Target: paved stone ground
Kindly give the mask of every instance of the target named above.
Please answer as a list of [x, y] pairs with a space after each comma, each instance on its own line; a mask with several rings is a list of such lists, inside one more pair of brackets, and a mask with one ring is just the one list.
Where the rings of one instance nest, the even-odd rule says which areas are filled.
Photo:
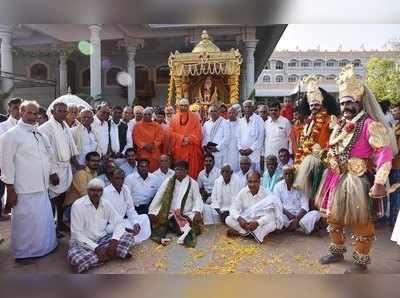
[[[345, 263], [326, 266], [321, 266], [317, 260], [326, 253], [326, 249], [329, 242], [326, 234], [321, 236], [305, 236], [295, 233], [284, 233], [271, 236], [264, 244], [260, 245], [250, 239], [230, 239], [225, 236], [226, 227], [220, 226], [209, 226], [205, 232], [198, 239], [198, 246], [194, 249], [188, 249], [176, 244], [176, 237], [172, 237], [174, 241], [167, 247], [160, 246], [149, 240], [137, 247], [132, 248], [133, 259], [127, 260], [117, 260], [89, 272], [92, 273], [168, 273], [211, 274], [254, 273], [263, 274], [276, 273], [325, 274], [342, 274], [351, 259], [351, 253], [347, 253]], [[0, 272], [13, 273], [71, 273], [70, 269], [66, 261], [66, 252], [68, 245], [68, 237], [61, 239], [57, 250], [51, 254], [32, 263], [27, 265], [16, 264], [10, 250], [10, 222], [0, 222], [0, 232], [6, 240], [0, 246]], [[383, 226], [377, 229], [377, 239], [372, 254], [372, 263], [369, 268], [371, 273], [400, 273], [400, 247], [390, 241], [391, 227]]]

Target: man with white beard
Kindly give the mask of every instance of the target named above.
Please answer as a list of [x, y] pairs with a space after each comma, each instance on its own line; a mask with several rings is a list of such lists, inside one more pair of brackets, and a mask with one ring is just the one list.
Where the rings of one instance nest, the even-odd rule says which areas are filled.
[[213, 155], [215, 160], [215, 167], [220, 168], [224, 164], [227, 154], [227, 150], [229, 142], [230, 137], [229, 132], [229, 126], [227, 121], [223, 117], [218, 114], [218, 110], [216, 106], [213, 105], [209, 107], [208, 111], [210, 119], [204, 123], [203, 128], [203, 147], [205, 151]]
[[56, 234], [48, 192], [49, 188], [49, 179], [54, 186], [58, 183], [58, 177], [54, 170], [54, 153], [47, 137], [36, 129], [39, 106], [36, 101], [25, 101], [20, 106], [21, 118], [16, 125], [0, 137], [1, 155], [0, 154], [1, 180], [5, 183], [7, 190], [7, 201], [6, 210], [12, 208], [11, 235], [11, 244], [15, 260], [25, 262], [31, 258], [45, 256], [56, 248], [57, 244]]

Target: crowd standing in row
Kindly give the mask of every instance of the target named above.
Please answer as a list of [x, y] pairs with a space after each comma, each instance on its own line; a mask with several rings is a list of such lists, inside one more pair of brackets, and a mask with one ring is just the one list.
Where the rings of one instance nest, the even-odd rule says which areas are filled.
[[[194, 247], [204, 225], [222, 223], [228, 225], [227, 236], [251, 237], [261, 243], [272, 232], [290, 230], [310, 234], [327, 222], [331, 240], [328, 255], [319, 260], [324, 264], [341, 261], [346, 250], [343, 228], [352, 228], [354, 245], [352, 272], [364, 272], [370, 260], [369, 251], [374, 239], [374, 222], [385, 214], [386, 181], [389, 175], [391, 185], [400, 181], [396, 139], [400, 139], [400, 105], [393, 106], [390, 126], [376, 100], [365, 85], [355, 77], [350, 66], [343, 69], [339, 82], [339, 102], [320, 87], [315, 76], [307, 79], [308, 89], [305, 98], [295, 106], [286, 98], [282, 106], [277, 100], [255, 108], [251, 100], [244, 101], [242, 106], [210, 105], [206, 114], [186, 99], [180, 99], [176, 107], [154, 108], [112, 106], [105, 102], [92, 110], [59, 102], [53, 104], [49, 114], [34, 101], [13, 98], [8, 105], [8, 117], [0, 123], [1, 175], [1, 197], [6, 193], [5, 210], [0, 210], [3, 221], [12, 208], [11, 231], [12, 248], [16, 261], [25, 262], [52, 252], [57, 247], [57, 237], [64, 237], [66, 232], [70, 232], [69, 262], [76, 272], [82, 272], [116, 258], [130, 258], [129, 248], [149, 238], [164, 245], [170, 243], [169, 232], [177, 233], [179, 244]], [[390, 191], [389, 223], [394, 226], [399, 210], [399, 191]], [[392, 239], [400, 243], [400, 231], [396, 226]]]

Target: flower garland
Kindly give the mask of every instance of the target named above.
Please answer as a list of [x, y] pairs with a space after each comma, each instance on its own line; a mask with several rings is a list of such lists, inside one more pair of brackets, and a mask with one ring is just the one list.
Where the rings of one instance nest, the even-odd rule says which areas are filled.
[[318, 142], [318, 138], [321, 132], [322, 128], [329, 117], [329, 115], [326, 111], [322, 111], [314, 117], [309, 117], [306, 121], [306, 123], [303, 128], [303, 132], [299, 140], [299, 145], [297, 151], [295, 155], [296, 164], [300, 164], [304, 157], [312, 153], [313, 151], [313, 146]]

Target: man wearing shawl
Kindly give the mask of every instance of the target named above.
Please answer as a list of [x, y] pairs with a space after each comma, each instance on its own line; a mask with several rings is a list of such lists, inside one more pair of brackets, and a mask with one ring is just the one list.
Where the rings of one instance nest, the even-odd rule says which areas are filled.
[[153, 108], [148, 107], [144, 110], [143, 117], [143, 121], [136, 123], [135, 128], [133, 134], [133, 139], [138, 151], [136, 153], [138, 159], [146, 159], [150, 161], [149, 168], [150, 172], [153, 172], [158, 169], [159, 165], [159, 160], [161, 153], [161, 146], [162, 142], [163, 134], [161, 127], [158, 123], [152, 120]]
[[202, 142], [202, 127], [198, 116], [194, 113], [189, 111], [189, 101], [186, 99], [182, 99], [179, 103], [179, 112], [171, 119], [170, 128], [172, 144], [172, 155], [174, 160], [186, 160], [189, 164], [189, 176], [196, 179], [202, 168], [203, 157]]
[[[383, 215], [383, 207], [382, 198], [386, 198], [386, 190], [385, 185], [392, 165], [393, 153], [397, 151], [394, 135], [387, 124], [381, 109], [377, 101], [366, 85], [357, 78], [352, 65], [347, 65], [342, 71], [338, 80], [340, 105], [343, 117], [334, 128], [329, 140], [329, 147], [325, 161], [327, 169], [324, 173], [320, 186], [315, 199], [320, 210], [327, 218], [331, 242], [329, 248], [329, 253], [319, 260], [322, 264], [326, 264], [343, 261], [346, 250], [344, 228], [350, 228], [352, 232], [353, 252], [352, 258], [353, 263], [346, 273], [362, 273], [367, 271], [367, 266], [370, 262], [369, 252], [375, 237], [374, 221]], [[375, 177], [370, 169], [373, 164], [376, 172]]]
[[[149, 208], [149, 215], [152, 226], [152, 234], [151, 239], [158, 243], [164, 244], [167, 239], [166, 236], [169, 230], [185, 236], [185, 239], [180, 238], [180, 242], [186, 246], [191, 247], [195, 247], [196, 243], [196, 237], [201, 233], [200, 224], [202, 220], [203, 203], [197, 182], [192, 178], [188, 176], [188, 168], [189, 166], [187, 161], [178, 161], [175, 165], [175, 175], [168, 179], [166, 179], [160, 187]], [[188, 229], [189, 224], [190, 230]]]

